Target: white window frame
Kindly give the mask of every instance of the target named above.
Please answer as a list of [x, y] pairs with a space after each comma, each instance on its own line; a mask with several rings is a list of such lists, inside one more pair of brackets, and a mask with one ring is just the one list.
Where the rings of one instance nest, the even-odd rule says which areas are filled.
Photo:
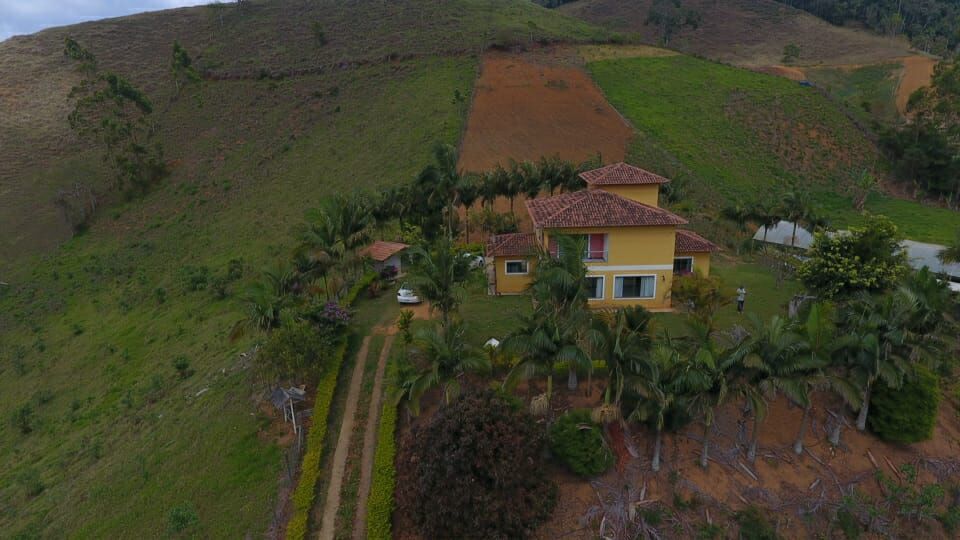
[[690, 262], [690, 272], [694, 271], [695, 262], [695, 258], [692, 256], [683, 256], [681, 257], [674, 257], [674, 272], [676, 272], [675, 267], [676, 269], [676, 261], [681, 260], [689, 260]]
[[[529, 260], [520, 259], [518, 260], [506, 260], [504, 263], [504, 274], [510, 276], [525, 275], [529, 275]], [[523, 263], [525, 270], [522, 272], [510, 272], [508, 268], [510, 263]]]
[[[626, 274], [624, 275], [614, 275], [614, 286], [612, 294], [614, 300], [630, 300], [634, 301], [639, 300], [653, 300], [657, 298], [657, 281], [660, 275], [656, 274]], [[653, 295], [649, 297], [616, 297], [616, 280], [619, 278], [643, 278], [645, 277], [651, 277], [654, 281], [654, 286]]]
[[586, 278], [595, 278], [600, 280], [600, 296], [593, 298], [588, 298], [588, 301], [599, 301], [605, 299], [605, 280], [606, 276], [602, 275], [587, 275]]

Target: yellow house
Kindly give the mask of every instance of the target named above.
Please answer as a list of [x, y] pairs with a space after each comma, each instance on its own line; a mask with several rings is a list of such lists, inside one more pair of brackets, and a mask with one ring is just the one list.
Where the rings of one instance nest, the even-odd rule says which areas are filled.
[[652, 310], [667, 310], [671, 308], [670, 295], [674, 275], [696, 271], [709, 275], [710, 255], [717, 247], [697, 234], [677, 227], [688, 223], [684, 219], [658, 206], [659, 188], [667, 179], [624, 163], [618, 163], [580, 174], [588, 186], [585, 190], [525, 201], [534, 229], [532, 233], [517, 233], [493, 236], [487, 245], [487, 259], [493, 263], [489, 273], [492, 293], [499, 294], [518, 294], [524, 291], [532, 279], [538, 246], [555, 251], [557, 235], [586, 235], [585, 260], [591, 307], [614, 308], [638, 304]]

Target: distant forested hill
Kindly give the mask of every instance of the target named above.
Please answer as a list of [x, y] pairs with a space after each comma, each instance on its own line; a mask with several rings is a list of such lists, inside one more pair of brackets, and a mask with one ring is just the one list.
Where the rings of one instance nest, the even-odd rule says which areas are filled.
[[783, 3], [807, 11], [837, 25], [842, 25], [850, 21], [858, 21], [878, 32], [893, 35], [906, 34], [914, 46], [928, 52], [939, 54], [954, 54], [960, 41], [960, 0], [777, 0]]

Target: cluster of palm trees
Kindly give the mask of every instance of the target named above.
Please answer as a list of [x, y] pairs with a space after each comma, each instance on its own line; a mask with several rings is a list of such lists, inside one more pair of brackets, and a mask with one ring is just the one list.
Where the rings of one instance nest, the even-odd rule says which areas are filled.
[[328, 302], [337, 298], [350, 278], [356, 278], [365, 264], [358, 250], [368, 243], [376, 220], [369, 197], [359, 193], [349, 195], [339, 194], [323, 201], [319, 207], [308, 212], [306, 223], [298, 231], [298, 242], [289, 259], [280, 261], [273, 266], [262, 271], [260, 279], [249, 286], [241, 297], [247, 313], [234, 327], [230, 339], [236, 339], [252, 329], [268, 333], [281, 326], [284, 319], [296, 319], [298, 308], [318, 303], [321, 299]]
[[[684, 336], [652, 335], [649, 313], [638, 307], [620, 309], [611, 313], [594, 313], [587, 308], [583, 264], [575, 254], [582, 252], [572, 245], [560, 250], [559, 259], [543, 253], [530, 291], [535, 307], [531, 315], [522, 318], [518, 329], [504, 342], [505, 349], [519, 360], [506, 382], [539, 375], [546, 377], [546, 392], [533, 398], [530, 410], [538, 415], [548, 412], [555, 368], [565, 363], [569, 371], [569, 387], [576, 388], [576, 371], [591, 373], [593, 358], [606, 362], [608, 385], [594, 418], [610, 421], [620, 417], [646, 422], [655, 432], [653, 470], [660, 469], [661, 432], [694, 420], [704, 427], [700, 465], [707, 468], [710, 439], [718, 412], [729, 399], [741, 399], [753, 420], [746, 456], [751, 461], [756, 458], [759, 438], [770, 401], [781, 395], [804, 411], [793, 450], [802, 454], [804, 437], [815, 396], [832, 401], [838, 397], [852, 411], [858, 411], [857, 429], [865, 430], [871, 395], [877, 383], [897, 388], [917, 363], [932, 364], [944, 351], [937, 337], [945, 329], [942, 315], [951, 300], [945, 287], [928, 271], [913, 274], [902, 286], [882, 294], [860, 293], [840, 306], [824, 302], [807, 304], [797, 317], [749, 318], [748, 325], [719, 333], [711, 316], [689, 317]], [[830, 435], [839, 444], [840, 421]]]
[[402, 222], [409, 220], [420, 226], [426, 238], [432, 240], [444, 230], [453, 235], [459, 227], [456, 211], [459, 207], [465, 210], [466, 237], [469, 243], [470, 212], [477, 203], [492, 211], [494, 202], [501, 197], [510, 201], [510, 213], [514, 214], [515, 199], [521, 195], [531, 199], [544, 192], [575, 191], [586, 187], [578, 174], [599, 165], [599, 157], [576, 164], [553, 157], [544, 157], [537, 161], [509, 161], [506, 167], [499, 165], [492, 170], [482, 173], [466, 173], [458, 169], [458, 152], [452, 145], [438, 144], [433, 151], [434, 163], [424, 168], [412, 184], [396, 186], [387, 189], [379, 200], [376, 211], [379, 217], [398, 219]]
[[722, 210], [723, 217], [734, 223], [741, 232], [746, 231], [748, 223], [752, 223], [759, 228], [763, 228], [764, 232], [763, 241], [766, 242], [768, 230], [782, 220], [793, 222], [793, 228], [791, 245], [795, 247], [797, 228], [802, 225], [812, 230], [828, 225], [821, 211], [809, 192], [799, 189], [794, 189], [769, 198], [762, 198], [751, 203], [737, 203]]

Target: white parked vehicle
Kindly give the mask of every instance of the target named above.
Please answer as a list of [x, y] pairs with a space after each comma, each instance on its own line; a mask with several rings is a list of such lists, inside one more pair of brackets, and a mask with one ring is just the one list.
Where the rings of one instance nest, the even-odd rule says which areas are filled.
[[408, 286], [407, 284], [403, 284], [398, 291], [397, 295], [397, 299], [398, 303], [403, 304], [417, 304], [421, 303], [421, 299], [416, 294], [413, 289]]

